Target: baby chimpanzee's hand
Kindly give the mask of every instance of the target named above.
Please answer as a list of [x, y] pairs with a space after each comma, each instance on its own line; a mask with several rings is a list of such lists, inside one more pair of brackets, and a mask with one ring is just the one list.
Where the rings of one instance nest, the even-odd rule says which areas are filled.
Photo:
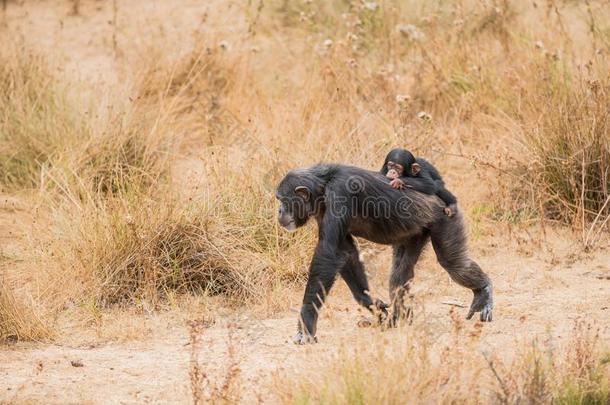
[[404, 182], [401, 180], [397, 178], [395, 179], [393, 179], [390, 183], [391, 187], [395, 189], [400, 189], [404, 187]]

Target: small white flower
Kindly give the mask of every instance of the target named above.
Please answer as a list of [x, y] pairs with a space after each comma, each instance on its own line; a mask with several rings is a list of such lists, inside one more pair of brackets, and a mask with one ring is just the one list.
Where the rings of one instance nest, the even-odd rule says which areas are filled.
[[396, 95], [395, 99], [398, 105], [403, 105], [409, 102], [410, 100], [410, 96], [405, 94], [399, 94], [397, 95]]
[[421, 111], [417, 113], [417, 117], [422, 120], [425, 121], [430, 121], [432, 118], [430, 114], [424, 111]]

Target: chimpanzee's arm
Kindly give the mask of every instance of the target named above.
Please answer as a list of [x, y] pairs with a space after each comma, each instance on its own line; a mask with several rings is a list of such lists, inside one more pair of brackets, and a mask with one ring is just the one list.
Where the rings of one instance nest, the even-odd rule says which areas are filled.
[[344, 252], [341, 243], [347, 236], [347, 225], [344, 212], [333, 210], [328, 203], [328, 208], [322, 219], [318, 221], [319, 229], [319, 239], [311, 263], [300, 315], [300, 321], [297, 334], [294, 339], [295, 343], [301, 344], [308, 343], [315, 340], [316, 326], [319, 312], [325, 299], [335, 280], [338, 270], [343, 267], [348, 257], [348, 252]]

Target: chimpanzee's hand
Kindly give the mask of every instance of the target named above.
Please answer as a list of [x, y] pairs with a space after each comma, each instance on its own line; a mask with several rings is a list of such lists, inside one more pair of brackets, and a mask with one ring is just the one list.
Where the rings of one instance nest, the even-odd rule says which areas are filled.
[[302, 331], [298, 331], [296, 335], [293, 338], [293, 343], [299, 345], [311, 344], [316, 343], [318, 341], [316, 337], [311, 335], [307, 333], [303, 333]]
[[404, 186], [404, 182], [401, 180], [397, 178], [395, 179], [393, 179], [390, 183], [391, 187], [395, 189], [402, 189]]

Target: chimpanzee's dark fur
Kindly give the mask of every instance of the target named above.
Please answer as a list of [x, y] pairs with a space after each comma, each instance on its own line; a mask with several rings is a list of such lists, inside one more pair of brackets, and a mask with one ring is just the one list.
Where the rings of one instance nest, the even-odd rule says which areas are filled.
[[298, 332], [295, 338], [295, 343], [306, 343], [315, 341], [318, 312], [338, 273], [346, 282], [357, 301], [371, 310], [376, 307], [384, 312], [386, 307], [381, 301], [373, 302], [368, 293], [369, 285], [352, 236], [361, 237], [376, 243], [393, 244], [393, 261], [390, 282], [390, 295], [393, 305], [393, 322], [405, 316], [403, 298], [414, 275], [414, 267], [424, 246], [431, 240], [438, 260], [454, 281], [474, 291], [474, 298], [466, 319], [471, 318], [475, 312], [480, 312], [480, 321], [491, 321], [493, 304], [491, 280], [468, 255], [462, 215], [459, 211], [453, 218], [448, 218], [443, 211], [444, 206], [436, 196], [423, 194], [411, 189], [397, 190], [387, 186], [387, 180], [382, 174], [350, 166], [330, 164], [320, 164], [308, 168], [291, 170], [277, 187], [276, 196], [280, 201], [279, 222], [286, 228], [292, 230], [304, 225], [310, 217], [315, 217], [319, 228], [319, 239], [310, 265], [309, 276], [303, 299]]

